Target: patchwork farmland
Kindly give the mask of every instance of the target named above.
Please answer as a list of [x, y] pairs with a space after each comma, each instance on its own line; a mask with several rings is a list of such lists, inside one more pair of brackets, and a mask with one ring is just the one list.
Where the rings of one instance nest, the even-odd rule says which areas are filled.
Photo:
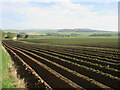
[[[49, 45], [40, 45], [33, 42], [36, 40], [26, 40], [21, 40], [17, 41], [13, 40], [3, 40], [2, 43], [5, 48], [9, 53], [12, 57], [16, 58], [16, 62], [21, 62], [23, 66], [24, 66], [29, 69], [30, 72], [32, 72], [39, 82], [43, 84], [43, 87], [50, 89], [59, 88], [77, 88], [81, 89], [96, 88], [101, 88], [114, 89], [119, 88], [120, 78], [120, 74], [119, 76], [120, 70], [120, 61], [119, 57], [120, 53], [119, 49], [114, 48], [109, 49], [103, 48], [97, 47], [99, 48], [87, 47], [73, 47], [69, 45], [53, 45], [55, 46]], [[37, 40], [36, 41], [40, 42], [41, 41]]]

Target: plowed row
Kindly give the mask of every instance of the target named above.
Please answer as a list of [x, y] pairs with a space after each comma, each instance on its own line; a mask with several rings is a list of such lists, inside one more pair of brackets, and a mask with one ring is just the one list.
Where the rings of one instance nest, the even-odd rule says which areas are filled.
[[[92, 88], [111, 88], [116, 89], [114, 88], [119, 88], [120, 79], [119, 76], [119, 70], [118, 65], [115, 64], [120, 62], [117, 59], [117, 61], [112, 59], [113, 62], [105, 60], [97, 59], [99, 60], [91, 60], [93, 59], [83, 55], [71, 52], [70, 49], [68, 49], [62, 48], [60, 51], [60, 47], [53, 47], [39, 46], [35, 46], [28, 44], [23, 43], [10, 40], [12, 41], [3, 41], [3, 45], [8, 48], [12, 50], [19, 56], [30, 66], [31, 66], [45, 82], [53, 88], [79, 88], [83, 89]], [[109, 66], [109, 67], [107, 66], [108, 64]], [[77, 53], [77, 50], [76, 51]]]

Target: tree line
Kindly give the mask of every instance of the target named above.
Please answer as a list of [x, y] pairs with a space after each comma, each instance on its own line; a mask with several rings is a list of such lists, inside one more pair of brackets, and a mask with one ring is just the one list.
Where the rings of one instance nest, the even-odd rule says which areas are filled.
[[28, 38], [30, 36], [26, 34], [19, 34], [8, 32], [7, 33], [2, 31], [2, 39], [13, 39], [15, 36], [17, 39], [22, 38]]

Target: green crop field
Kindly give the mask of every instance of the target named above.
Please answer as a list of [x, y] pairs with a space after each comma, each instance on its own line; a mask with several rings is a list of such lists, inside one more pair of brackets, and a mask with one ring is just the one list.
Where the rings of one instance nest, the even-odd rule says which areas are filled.
[[118, 48], [118, 37], [66, 37], [60, 38], [53, 36], [55, 37], [51, 36], [46, 37], [48, 36], [44, 37], [42, 37], [37, 39], [33, 39], [23, 40], [24, 41], [35, 43], [41, 44], [56, 45], [69, 45], [84, 46], [92, 46], [101, 47], [114, 48]]

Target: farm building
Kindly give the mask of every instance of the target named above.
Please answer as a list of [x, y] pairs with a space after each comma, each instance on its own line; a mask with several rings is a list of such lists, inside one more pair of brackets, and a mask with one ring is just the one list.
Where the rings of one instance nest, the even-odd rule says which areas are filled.
[[17, 37], [12, 38], [15, 39], [17, 39]]

